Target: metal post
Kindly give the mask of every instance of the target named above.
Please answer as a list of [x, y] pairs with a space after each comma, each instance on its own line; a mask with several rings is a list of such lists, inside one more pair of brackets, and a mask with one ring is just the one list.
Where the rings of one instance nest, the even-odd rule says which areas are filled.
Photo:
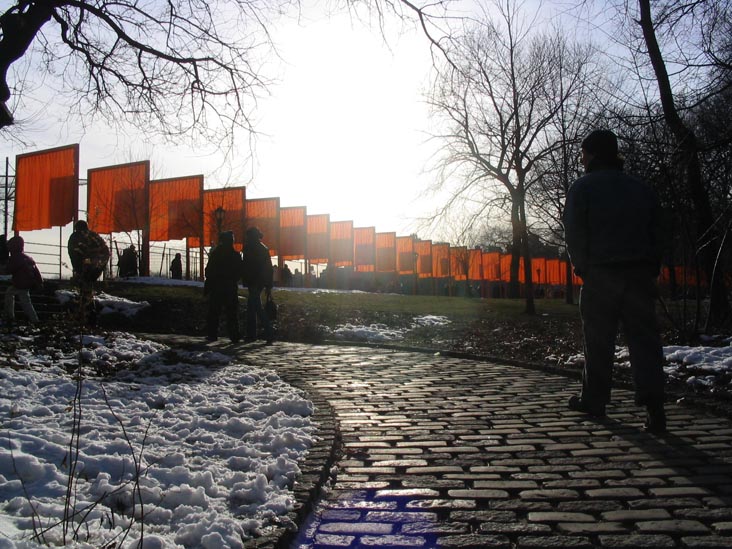
[[5, 173], [4, 196], [4, 234], [8, 235], [8, 222], [9, 200], [9, 159], [10, 158], [6, 157], [5, 162]]
[[59, 280], [63, 279], [62, 278], [62, 265], [63, 243], [63, 227], [59, 225]]

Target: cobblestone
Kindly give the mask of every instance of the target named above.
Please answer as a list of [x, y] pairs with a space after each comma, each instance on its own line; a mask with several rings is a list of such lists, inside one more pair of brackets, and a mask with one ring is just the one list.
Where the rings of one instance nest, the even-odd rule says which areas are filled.
[[[433, 354], [352, 346], [318, 346], [276, 342], [274, 346], [242, 345], [233, 349], [240, 361], [271, 368], [290, 383], [304, 390], [315, 404], [316, 418], [326, 435], [304, 465], [297, 508], [292, 519], [301, 526], [299, 534], [280, 528], [279, 535], [251, 542], [250, 547], [309, 549], [384, 547], [548, 548], [732, 547], [732, 420], [676, 403], [667, 404], [669, 433], [657, 437], [641, 430], [645, 411], [634, 405], [632, 392], [616, 387], [606, 418], [592, 418], [567, 410], [566, 401], [578, 388], [578, 381], [536, 369]], [[324, 480], [333, 473], [323, 492]]]

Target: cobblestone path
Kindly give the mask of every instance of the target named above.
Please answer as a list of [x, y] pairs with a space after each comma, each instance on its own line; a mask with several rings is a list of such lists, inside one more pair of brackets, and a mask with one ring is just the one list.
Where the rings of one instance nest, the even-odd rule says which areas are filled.
[[293, 544], [293, 549], [455, 547], [488, 548], [623, 547], [732, 548], [732, 421], [680, 404], [668, 404], [669, 433], [659, 437], [642, 432], [643, 410], [634, 405], [631, 391], [615, 389], [607, 418], [592, 419], [567, 409], [566, 401], [579, 387], [575, 380], [533, 369], [420, 353], [357, 347], [300, 345], [279, 342], [270, 347], [246, 346], [236, 349], [240, 360], [275, 369], [286, 380], [305, 388], [332, 408], [342, 441], [334, 482], [321, 498]]

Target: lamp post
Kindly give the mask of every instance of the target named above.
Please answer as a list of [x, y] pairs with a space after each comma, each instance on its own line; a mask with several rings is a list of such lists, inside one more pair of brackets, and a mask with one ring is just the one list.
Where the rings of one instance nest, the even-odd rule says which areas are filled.
[[221, 205], [215, 209], [213, 213], [217, 232], [216, 238], [218, 244], [218, 236], [221, 232], [225, 216], [225, 210]]
[[413, 259], [414, 281], [414, 286], [413, 295], [419, 294], [418, 293], [419, 272], [418, 265], [419, 255], [415, 250], [413, 253]]

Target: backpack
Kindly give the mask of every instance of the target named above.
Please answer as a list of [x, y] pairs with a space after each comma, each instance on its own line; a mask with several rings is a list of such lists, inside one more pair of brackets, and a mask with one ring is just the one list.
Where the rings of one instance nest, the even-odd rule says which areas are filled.
[[18, 289], [38, 290], [43, 287], [43, 278], [34, 260], [23, 253], [22, 261], [16, 273], [13, 278], [13, 283]]
[[31, 270], [31, 276], [33, 281], [33, 285], [31, 289], [35, 290], [39, 290], [43, 288], [44, 281], [42, 275], [39, 270], [36, 263], [32, 261]]

